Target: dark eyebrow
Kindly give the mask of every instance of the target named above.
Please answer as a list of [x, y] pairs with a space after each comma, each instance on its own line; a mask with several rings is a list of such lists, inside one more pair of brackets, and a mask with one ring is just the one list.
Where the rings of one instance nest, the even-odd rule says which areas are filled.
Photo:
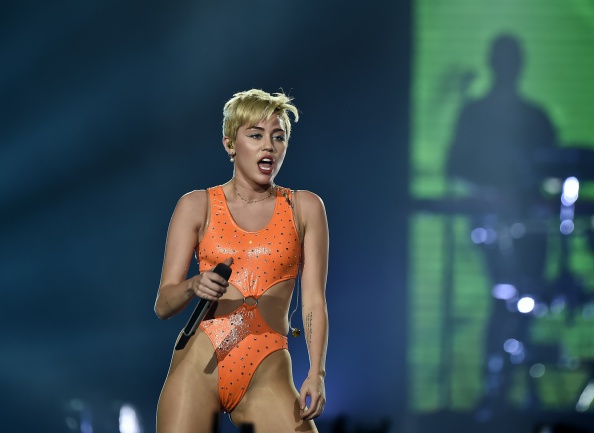
[[[264, 131], [264, 128], [257, 126], [252, 126], [245, 129], [249, 130], [254, 129], [256, 130], [263, 131]], [[277, 128], [272, 131], [272, 133], [280, 132], [285, 133], [287, 132], [281, 128]]]

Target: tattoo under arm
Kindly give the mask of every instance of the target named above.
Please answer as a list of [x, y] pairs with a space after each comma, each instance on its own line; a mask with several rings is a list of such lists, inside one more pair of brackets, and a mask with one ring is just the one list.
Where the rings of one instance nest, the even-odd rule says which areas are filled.
[[308, 345], [311, 344], [312, 332], [312, 318], [313, 314], [311, 312], [306, 315], [305, 327], [306, 335], [306, 337]]

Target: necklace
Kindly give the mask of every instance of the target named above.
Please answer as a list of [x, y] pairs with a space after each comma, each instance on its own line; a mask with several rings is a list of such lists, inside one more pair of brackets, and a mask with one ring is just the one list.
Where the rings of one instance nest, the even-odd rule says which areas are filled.
[[233, 186], [235, 191], [237, 195], [240, 199], [248, 204], [256, 203], [267, 199], [272, 196], [273, 192], [275, 189], [275, 185], [272, 185], [272, 187], [270, 190], [268, 195], [262, 198], [254, 200], [248, 200], [241, 196], [241, 195], [237, 189], [235, 184], [233, 180]]

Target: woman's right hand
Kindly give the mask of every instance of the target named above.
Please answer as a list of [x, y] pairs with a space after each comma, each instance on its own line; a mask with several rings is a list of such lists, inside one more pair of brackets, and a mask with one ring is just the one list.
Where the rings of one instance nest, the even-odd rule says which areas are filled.
[[[216, 301], [226, 293], [229, 283], [221, 276], [211, 270], [202, 273], [193, 277], [190, 282], [190, 289], [197, 297], [210, 301]], [[233, 258], [229, 258], [222, 262], [228, 266], [231, 266], [233, 262]]]

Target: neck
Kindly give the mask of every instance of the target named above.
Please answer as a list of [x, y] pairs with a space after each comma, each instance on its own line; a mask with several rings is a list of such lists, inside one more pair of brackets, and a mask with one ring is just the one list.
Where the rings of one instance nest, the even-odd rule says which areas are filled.
[[265, 200], [273, 195], [275, 186], [273, 183], [261, 185], [257, 184], [251, 184], [237, 180], [236, 178], [232, 178], [231, 183], [237, 196], [243, 201], [247, 203], [253, 203]]

